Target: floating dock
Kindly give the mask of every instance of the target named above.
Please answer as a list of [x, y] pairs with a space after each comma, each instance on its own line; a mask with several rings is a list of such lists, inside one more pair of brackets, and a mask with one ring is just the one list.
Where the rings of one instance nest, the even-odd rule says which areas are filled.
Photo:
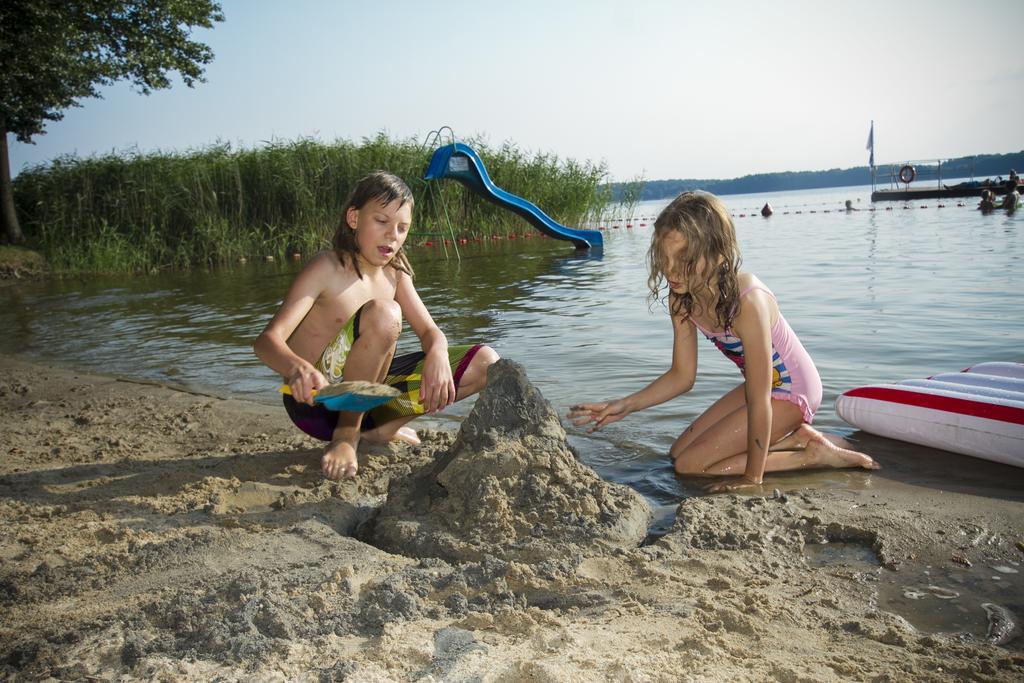
[[[956, 185], [926, 188], [885, 189], [873, 190], [871, 194], [871, 201], [908, 200], [965, 197], [980, 197], [983, 190], [989, 189], [996, 195], [1005, 195], [1008, 187], [1004, 184], [995, 185], [974, 184], [967, 186]], [[1017, 190], [1019, 193], [1024, 186], [1018, 186]]]

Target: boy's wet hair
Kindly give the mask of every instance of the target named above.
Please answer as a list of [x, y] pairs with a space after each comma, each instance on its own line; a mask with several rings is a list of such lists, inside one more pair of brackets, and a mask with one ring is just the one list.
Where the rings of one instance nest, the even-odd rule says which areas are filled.
[[[670, 271], [686, 276], [694, 272], [701, 259], [710, 266], [695, 290], [678, 294], [670, 290], [668, 296], [670, 312], [685, 319], [692, 318], [696, 294], [711, 292], [716, 296], [715, 319], [723, 331], [729, 329], [739, 302], [738, 274], [742, 259], [739, 251], [734, 228], [728, 209], [716, 196], [703, 192], [684, 192], [671, 202], [659, 215], [654, 224], [655, 230], [651, 246], [648, 252], [650, 301], [657, 300], [659, 292], [667, 279], [666, 273]], [[680, 233], [686, 240], [686, 249], [676, 254], [666, 254], [663, 245], [664, 238], [672, 233]]]
[[[358, 276], [362, 277], [358, 260], [359, 250], [354, 231], [347, 223], [347, 213], [350, 208], [361, 209], [370, 201], [377, 200], [386, 207], [398, 199], [400, 207], [406, 204], [414, 207], [414, 198], [412, 192], [403, 180], [393, 174], [378, 169], [360, 179], [352, 190], [342, 210], [340, 222], [333, 240], [333, 248], [340, 261], [344, 264], [349, 261], [355, 269]], [[413, 270], [402, 246], [392, 258], [388, 265], [412, 277]]]

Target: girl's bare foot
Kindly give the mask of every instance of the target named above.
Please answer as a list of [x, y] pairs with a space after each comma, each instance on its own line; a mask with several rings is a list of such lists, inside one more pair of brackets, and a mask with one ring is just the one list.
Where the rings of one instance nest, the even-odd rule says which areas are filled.
[[802, 424], [801, 426], [775, 443], [770, 445], [769, 452], [778, 451], [786, 451], [801, 450], [806, 448], [807, 438], [801, 436], [801, 431], [807, 424]]
[[336, 481], [345, 478], [354, 478], [358, 471], [358, 465], [355, 446], [347, 441], [339, 440], [334, 440], [327, 447], [321, 460], [322, 471], [325, 477]]
[[869, 456], [863, 453], [843, 448], [837, 446], [823, 434], [816, 432], [805, 445], [805, 452], [811, 456], [818, 465], [825, 467], [843, 468], [858, 467], [870, 470], [880, 469], [880, 465]]
[[820, 437], [825, 439], [837, 447], [846, 450], [853, 450], [853, 445], [842, 436], [820, 432], [806, 423], [802, 423], [797, 429], [771, 446], [768, 451], [784, 451], [805, 449], [810, 441]]
[[847, 450], [853, 450], [853, 444], [841, 436], [823, 432], [819, 432], [823, 437], [839, 448]]

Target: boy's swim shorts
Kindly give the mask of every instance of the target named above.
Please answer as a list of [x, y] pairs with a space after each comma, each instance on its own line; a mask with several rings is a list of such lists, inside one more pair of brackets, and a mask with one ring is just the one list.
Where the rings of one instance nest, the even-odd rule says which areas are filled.
[[[401, 395], [390, 401], [365, 413], [361, 425], [361, 430], [366, 431], [401, 417], [420, 415], [425, 412], [420, 400], [420, 385], [425, 355], [422, 350], [394, 357], [388, 370], [384, 383], [400, 390]], [[287, 413], [295, 425], [309, 436], [330, 442], [340, 413], [328, 409], [321, 404], [310, 405], [296, 401], [291, 395], [284, 394], [283, 400]], [[343, 369], [349, 350], [359, 335], [360, 308], [327, 346], [315, 366], [331, 384], [342, 381]], [[463, 374], [481, 345], [454, 345], [448, 348], [449, 361], [456, 389], [460, 384]]]

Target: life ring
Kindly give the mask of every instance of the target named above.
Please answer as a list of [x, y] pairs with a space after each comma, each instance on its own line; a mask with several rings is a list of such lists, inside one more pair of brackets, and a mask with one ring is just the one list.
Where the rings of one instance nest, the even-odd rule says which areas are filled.
[[916, 170], [912, 165], [908, 164], [902, 166], [898, 174], [899, 180], [905, 184], [910, 184], [916, 177]]

